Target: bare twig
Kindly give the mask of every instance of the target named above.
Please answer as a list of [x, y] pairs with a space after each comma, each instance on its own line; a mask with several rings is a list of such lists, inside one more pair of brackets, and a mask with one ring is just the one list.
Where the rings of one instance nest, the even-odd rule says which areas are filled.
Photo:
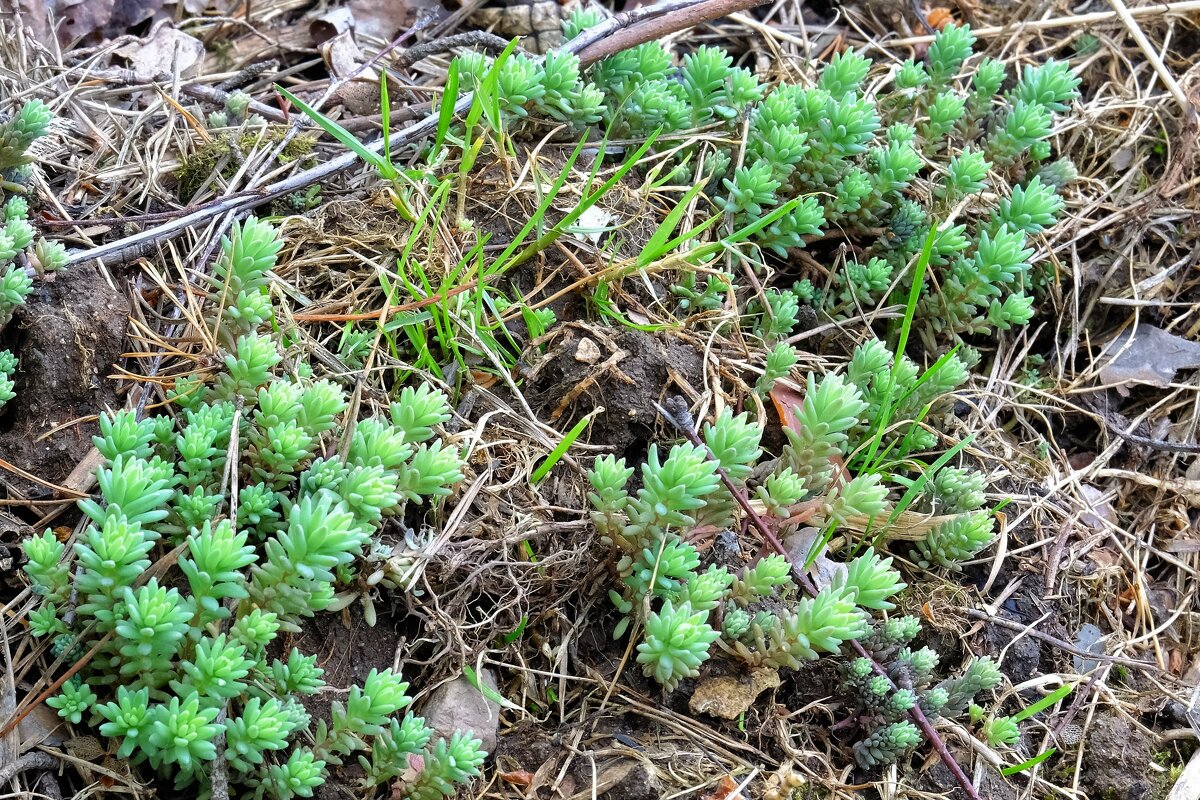
[[1021, 623], [1001, 617], [991, 615], [984, 611], [973, 609], [966, 609], [966, 614], [973, 619], [990, 623], [1018, 632], [1043, 641], [1060, 650], [1090, 660], [1109, 662], [1136, 669], [1143, 670], [1157, 674], [1169, 674], [1155, 665], [1134, 659], [1083, 650], [1061, 639]]
[[[717, 465], [716, 472], [728, 491], [747, 516], [747, 520], [771, 547], [790, 562], [793, 575], [808, 596], [815, 596], [819, 590], [800, 565], [793, 562], [777, 536], [754, 509], [745, 493], [731, 480], [723, 468]], [[908, 713], [970, 800], [982, 800], [977, 790], [919, 706], [914, 706]], [[694, 425], [686, 413], [672, 412], [655, 403], [656, 410], [694, 445], [704, 448], [709, 460], [717, 460], [697, 433]], [[885, 678], [893, 690], [897, 688], [884, 669], [858, 641], [852, 639], [849, 643], [858, 656], [869, 660], [876, 674]], [[681, 399], [677, 405], [683, 406]]]
[[581, 41], [585, 42], [575, 50], [583, 64], [589, 64], [638, 45], [710, 21], [764, 4], [766, 0], [669, 0], [655, 4], [636, 8], [616, 15], [605, 23], [588, 30], [567, 44], [568, 49]]
[[47, 753], [35, 751], [27, 753], [9, 764], [0, 766], [0, 788], [3, 787], [17, 775], [23, 771], [35, 769], [55, 769], [58, 765], [57, 760]]
[[505, 38], [485, 31], [467, 31], [462, 33], [452, 35], [413, 45], [397, 55], [396, 60], [400, 66], [409, 66], [425, 58], [461, 47], [474, 47], [497, 53], [504, 51], [509, 43]]
[[[1095, 12], [1062, 16], [1036, 20], [1024, 20], [1017, 24], [1011, 24], [981, 27], [972, 31], [978, 38], [990, 38], [1010, 35], [1017, 31], [1044, 31], [1059, 28], [1081, 29], [1093, 25], [1117, 21], [1121, 18], [1116, 11], [1101, 11]], [[1130, 18], [1152, 17], [1168, 14], [1188, 14], [1200, 10], [1200, 0], [1178, 0], [1174, 2], [1158, 3], [1127, 9]], [[927, 44], [933, 41], [936, 35], [930, 34], [893, 39], [888, 41], [890, 46], [909, 46], [917, 44]]]

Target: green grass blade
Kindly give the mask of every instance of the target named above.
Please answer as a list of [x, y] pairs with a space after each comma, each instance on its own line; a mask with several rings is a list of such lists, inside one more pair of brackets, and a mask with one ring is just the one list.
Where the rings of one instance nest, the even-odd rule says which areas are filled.
[[462, 667], [464, 675], [472, 686], [479, 690], [488, 700], [504, 708], [511, 710], [523, 712], [526, 710], [521, 707], [511, 702], [482, 682], [473, 668], [467, 664]]
[[441, 151], [452, 123], [459, 89], [461, 68], [459, 60], [455, 59], [451, 61], [439, 108], [437, 129], [431, 154], [431, 158], [435, 158]]
[[[500, 72], [507, 59], [512, 56], [519, 43], [515, 37], [496, 58], [480, 82], [475, 92], [475, 99], [465, 121], [469, 132], [486, 112], [488, 123], [492, 130], [499, 131], [501, 123], [499, 108], [498, 87]], [[469, 134], [463, 141], [470, 139]]]
[[894, 397], [897, 369], [906, 348], [926, 272], [928, 268], [937, 236], [937, 229], [934, 225], [927, 236], [914, 270], [913, 280], [901, 326], [900, 337], [894, 352], [894, 358], [887, 385], [880, 404], [881, 411], [874, 437], [863, 463], [872, 464], [885, 432], [890, 424], [892, 415], [898, 404]]
[[[703, 188], [703, 183], [698, 183], [689, 189], [659, 225], [639, 255], [637, 261], [638, 267], [644, 267], [666, 254], [671, 248], [671, 236], [679, 225], [688, 206]], [[716, 215], [710, 219], [717, 219]]]
[[1065, 684], [1050, 694], [1010, 717], [1013, 723], [1019, 723], [1029, 718], [1035, 714], [1057, 703], [1073, 692], [1074, 684]]
[[1052, 747], [1019, 764], [1001, 769], [1000, 771], [1003, 776], [1008, 777], [1033, 768], [1057, 752], [1056, 748]]
[[936, 224], [930, 230], [923, 245], [921, 252], [914, 269], [914, 273], [905, 312], [901, 325], [900, 337], [895, 350], [898, 358], [905, 351], [912, 327], [918, 302], [923, 288], [924, 278], [932, 258], [932, 251], [938, 237]]
[[526, 223], [505, 249], [493, 263], [498, 271], [502, 271], [510, 266], [509, 261], [513, 254], [529, 235], [539, 224], [569, 177], [570, 171], [583, 150], [586, 140], [586, 136], [578, 142], [559, 175], [534, 212]]
[[554, 448], [539, 467], [532, 473], [531, 482], [535, 484], [541, 481], [558, 462], [591, 421], [592, 416], [585, 416], [576, 423], [572, 428]]
[[663, 250], [664, 253], [669, 253], [681, 245], [681, 244], [694, 238], [719, 222], [722, 216], [718, 215], [713, 215], [708, 218], [698, 225], [682, 233], [664, 245]]
[[346, 129], [277, 84], [276, 89], [286, 98], [327, 133], [356, 154], [367, 163], [375, 167], [386, 180], [394, 180], [397, 176], [395, 168], [379, 154], [371, 150]]
[[895, 521], [904, 511], [908, 509], [934, 474], [955, 456], [969, 445], [974, 438], [974, 434], [971, 434], [944, 453], [913, 482], [905, 493], [897, 503], [888, 520], [889, 524]]
[[585, 195], [573, 209], [548, 231], [536, 240], [528, 245], [507, 264], [506, 269], [519, 264], [547, 248], [571, 226], [577, 221], [579, 217], [603, 198], [637, 164], [653, 145], [660, 131], [655, 131], [647, 139], [601, 186]]
[[895, 403], [895, 407], [899, 407], [923, 385], [937, 375], [949, 362], [957, 352], [961, 345], [956, 345], [944, 354], [932, 365], [922, 373], [914, 383], [912, 387], [897, 399]]
[[500, 637], [501, 643], [506, 646], [512, 643], [522, 635], [526, 627], [528, 620], [528, 615], [523, 614], [517, 627], [512, 631]]
[[388, 88], [388, 77], [385, 70], [380, 77], [382, 135], [383, 139], [383, 158], [389, 165], [392, 163], [391, 154], [390, 131], [390, 100]]
[[[687, 253], [687, 257], [704, 260], [747, 239], [792, 211], [798, 206], [803, 198], [795, 198], [769, 212], [768, 214], [721, 239], [695, 248]], [[723, 215], [714, 215], [710, 220], [720, 220]]]

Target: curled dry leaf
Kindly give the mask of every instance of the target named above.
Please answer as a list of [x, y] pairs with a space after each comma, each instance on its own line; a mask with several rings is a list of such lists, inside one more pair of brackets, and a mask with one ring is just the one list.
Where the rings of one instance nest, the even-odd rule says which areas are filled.
[[516, 770], [514, 771], [498, 773], [500, 778], [506, 782], [517, 786], [528, 787], [532, 785], [535, 775], [527, 770]]
[[742, 796], [738, 789], [738, 783], [731, 775], [724, 775], [713, 792], [702, 796], [702, 800], [741, 800]]
[[942, 30], [948, 25], [954, 22], [950, 9], [943, 7], [935, 7], [927, 14], [927, 20], [931, 27], [938, 31]]
[[190, 35], [177, 30], [164, 22], [157, 24], [148, 36], [118, 49], [115, 53], [127, 59], [136, 79], [143, 81], [151, 81], [161, 73], [177, 73], [185, 77], [195, 73], [205, 55], [205, 47], [201, 41]]

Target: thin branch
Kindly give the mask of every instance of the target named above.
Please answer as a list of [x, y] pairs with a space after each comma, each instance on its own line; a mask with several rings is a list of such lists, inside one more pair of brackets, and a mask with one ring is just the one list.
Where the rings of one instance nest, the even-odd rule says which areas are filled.
[[[755, 529], [772, 548], [790, 563], [793, 575], [808, 596], [815, 596], [819, 591], [800, 565], [794, 562], [776, 535], [753, 508], [747, 496], [729, 477], [723, 468], [717, 465], [716, 473]], [[977, 790], [919, 706], [915, 706], [907, 713], [924, 735], [970, 800], [982, 800]], [[672, 412], [655, 403], [655, 407], [662, 416], [683, 434], [686, 439], [694, 445], [704, 448], [707, 457], [715, 462], [716, 458], [696, 432], [694, 424], [686, 413]], [[849, 643], [858, 656], [869, 660], [876, 674], [885, 678], [893, 690], [897, 688], [883, 668], [858, 641], [852, 639]], [[678, 405], [683, 406], [682, 400], [673, 397], [667, 401], [668, 405], [677, 405], [671, 400], [678, 400]]]
[[396, 60], [399, 66], [407, 67], [430, 56], [450, 51], [460, 47], [475, 47], [495, 53], [503, 52], [509, 44], [508, 40], [495, 34], [476, 30], [456, 34], [420, 43], [407, 48], [397, 55]]
[[9, 783], [15, 776], [24, 771], [35, 769], [43, 769], [52, 770], [57, 768], [58, 764], [57, 760], [47, 753], [34, 751], [27, 753], [9, 764], [0, 766], [0, 789]]
[[966, 613], [970, 618], [989, 623], [1035, 638], [1074, 656], [1094, 661], [1112, 663], [1161, 675], [1171, 674], [1154, 664], [1129, 658], [1084, 650], [1066, 641], [1016, 621], [988, 614], [985, 610], [967, 609]]
[[584, 39], [584, 44], [575, 50], [583, 64], [590, 64], [648, 41], [660, 39], [664, 36], [764, 4], [767, 0], [672, 0], [638, 8], [617, 14], [604, 24], [585, 31], [577, 38], [568, 43], [568, 47]]

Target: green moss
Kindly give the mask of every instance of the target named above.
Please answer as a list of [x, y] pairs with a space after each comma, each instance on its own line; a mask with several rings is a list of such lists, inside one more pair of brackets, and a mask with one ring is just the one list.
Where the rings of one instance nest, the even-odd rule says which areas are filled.
[[[215, 172], [225, 179], [231, 178], [236, 172], [245, 153], [263, 145], [274, 147], [283, 141], [289, 129], [283, 125], [269, 125], [265, 130], [255, 129], [222, 134], [198, 146], [194, 152], [183, 156], [176, 176], [178, 183], [178, 195], [182, 201], [189, 201], [207, 183]], [[295, 137], [284, 146], [276, 160], [281, 165], [299, 161], [303, 164], [311, 157], [316, 138], [312, 133]]]
[[194, 153], [182, 157], [180, 166], [176, 173], [178, 184], [178, 196], [186, 202], [205, 184], [213, 173], [218, 170], [223, 177], [231, 177], [237, 167], [233, 156], [233, 149], [228, 136], [221, 136], [199, 146]]

